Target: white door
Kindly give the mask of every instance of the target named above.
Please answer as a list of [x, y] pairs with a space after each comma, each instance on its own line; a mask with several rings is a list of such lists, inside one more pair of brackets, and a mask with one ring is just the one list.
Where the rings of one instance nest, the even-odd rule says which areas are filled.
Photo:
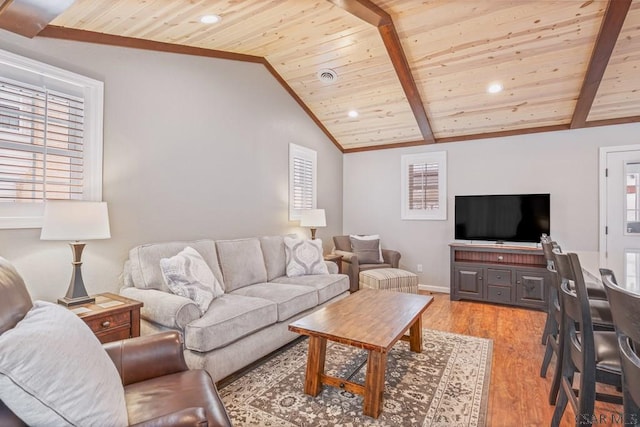
[[605, 191], [601, 196], [601, 252], [605, 251], [607, 258], [607, 266], [617, 274], [627, 278], [637, 276], [640, 251], [640, 146], [631, 146], [627, 147], [616, 147], [602, 148], [601, 159], [605, 161], [604, 184], [600, 189]]

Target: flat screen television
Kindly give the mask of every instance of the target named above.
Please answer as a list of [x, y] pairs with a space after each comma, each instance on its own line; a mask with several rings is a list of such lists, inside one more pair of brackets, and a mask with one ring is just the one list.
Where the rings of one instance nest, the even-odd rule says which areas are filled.
[[510, 242], [539, 242], [542, 233], [550, 235], [550, 194], [511, 194], [507, 195], [481, 195], [455, 196], [455, 240]]

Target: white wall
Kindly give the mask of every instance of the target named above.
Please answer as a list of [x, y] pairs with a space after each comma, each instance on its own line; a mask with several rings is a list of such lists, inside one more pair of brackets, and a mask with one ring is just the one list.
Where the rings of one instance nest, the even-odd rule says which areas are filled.
[[[432, 287], [449, 288], [449, 245], [454, 239], [454, 196], [474, 194], [551, 193], [551, 234], [565, 249], [598, 251], [598, 181], [599, 146], [608, 146], [637, 144], [640, 131], [640, 124], [622, 125], [435, 145], [348, 154], [344, 156], [344, 214], [343, 221], [345, 233], [380, 233], [383, 247], [399, 250], [402, 254], [401, 267], [420, 275], [420, 283]], [[400, 219], [400, 159], [402, 154], [447, 150], [448, 182], [448, 219], [444, 221], [404, 221]], [[417, 273], [417, 264], [423, 264], [424, 273]]]
[[[330, 248], [330, 237], [342, 231], [342, 154], [262, 65], [240, 62], [41, 38], [31, 40], [0, 31], [0, 48], [104, 81], [105, 85], [103, 199], [109, 203], [112, 238], [104, 241], [90, 241], [83, 256], [85, 284], [90, 293], [117, 290], [117, 281], [129, 249], [139, 244], [167, 240], [208, 238], [223, 239], [292, 232], [308, 235], [308, 230], [299, 228], [297, 222], [288, 222], [288, 143], [293, 142], [318, 151], [318, 207], [326, 209], [328, 227], [318, 230], [318, 237], [324, 238], [326, 250]], [[12, 261], [23, 275], [34, 298], [52, 300], [65, 294], [71, 273], [71, 253], [65, 243], [39, 241], [39, 229], [24, 230], [0, 230], [0, 255]]]

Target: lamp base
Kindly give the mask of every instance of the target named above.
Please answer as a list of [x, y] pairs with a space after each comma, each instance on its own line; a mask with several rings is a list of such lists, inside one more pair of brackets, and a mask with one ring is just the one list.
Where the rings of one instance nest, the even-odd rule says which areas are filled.
[[71, 242], [70, 245], [73, 255], [73, 260], [72, 265], [73, 267], [71, 280], [65, 297], [58, 299], [58, 304], [66, 306], [73, 306], [82, 304], [95, 302], [95, 298], [89, 297], [84, 285], [81, 268], [82, 264], [81, 259], [82, 252], [85, 246], [85, 242]]
[[71, 298], [63, 297], [65, 298], [59, 298], [57, 302], [61, 305], [67, 306], [72, 306], [90, 303], [94, 303], [96, 298], [92, 297], [86, 296], [85, 297]]

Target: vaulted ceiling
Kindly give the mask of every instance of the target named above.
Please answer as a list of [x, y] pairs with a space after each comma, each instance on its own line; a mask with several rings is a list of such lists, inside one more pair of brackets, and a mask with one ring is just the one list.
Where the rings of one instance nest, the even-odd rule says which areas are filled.
[[[53, 37], [250, 61], [264, 64], [341, 150], [348, 152], [640, 121], [640, 0], [426, 0], [77, 0], [70, 6], [39, 32], [38, 37]], [[206, 14], [217, 14], [222, 20], [215, 24], [202, 24], [199, 19]], [[336, 72], [331, 82], [318, 77], [326, 69]], [[504, 89], [497, 93], [488, 93], [488, 86], [497, 83]], [[357, 111], [357, 117], [349, 117], [349, 111]], [[27, 0], [12, 0], [15, 5]]]

